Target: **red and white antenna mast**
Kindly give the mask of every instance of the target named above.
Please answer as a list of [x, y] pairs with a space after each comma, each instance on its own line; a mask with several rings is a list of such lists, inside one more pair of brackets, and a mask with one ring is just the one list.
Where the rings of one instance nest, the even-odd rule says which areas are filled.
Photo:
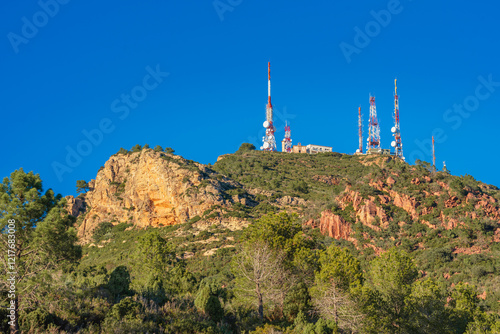
[[263, 138], [263, 145], [261, 146], [261, 150], [270, 151], [276, 151], [276, 143], [274, 134], [275, 128], [273, 122], [273, 108], [271, 102], [271, 90], [270, 67], [270, 61], [268, 64], [268, 103], [266, 107], [266, 120], [263, 124], [264, 128], [266, 128], [266, 134]]
[[381, 153], [380, 142], [380, 128], [379, 123], [377, 118], [377, 114], [375, 101], [375, 97], [370, 96], [370, 105], [369, 128], [369, 136], [367, 139], [368, 144], [367, 145], [367, 153]]
[[391, 146], [395, 148], [395, 150], [394, 155], [399, 158], [403, 160], [405, 159], [403, 155], [403, 147], [401, 139], [400, 129], [399, 112], [399, 101], [397, 91], [397, 79], [395, 79], [394, 84], [395, 82], [395, 86], [394, 105], [395, 111], [394, 115], [395, 123], [394, 127], [391, 128], [391, 132], [392, 132], [394, 137], [394, 141], [391, 142]]
[[292, 151], [292, 143], [290, 126], [286, 123], [285, 128], [285, 136], [282, 142], [282, 152], [291, 153]]
[[432, 136], [432, 147], [433, 163], [433, 170], [435, 173], [436, 169], [436, 164], [435, 149], [435, 145], [434, 136]]
[[356, 152], [357, 153], [363, 153], [363, 137], [362, 126], [362, 122], [361, 107], [359, 107], [358, 110], [358, 125], [359, 131], [358, 129], [359, 141], [359, 147]]

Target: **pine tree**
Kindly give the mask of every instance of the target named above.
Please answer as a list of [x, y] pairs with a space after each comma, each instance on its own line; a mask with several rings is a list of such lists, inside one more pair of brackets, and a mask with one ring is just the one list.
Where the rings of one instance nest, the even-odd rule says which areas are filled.
[[77, 238], [75, 229], [72, 227], [74, 220], [64, 208], [65, 200], [61, 199], [61, 195], [57, 195], [50, 189], [43, 194], [42, 181], [39, 175], [32, 172], [25, 173], [22, 168], [11, 173], [10, 178], [5, 178], [0, 186], [0, 223], [1, 253], [9, 255], [9, 259], [2, 255], [2, 260], [4, 268], [1, 280], [2, 289], [9, 291], [11, 287], [6, 278], [15, 278], [15, 293], [9, 294], [3, 303], [14, 301], [16, 306], [15, 317], [11, 323], [11, 333], [19, 333], [19, 313], [25, 309], [32, 308], [42, 300], [37, 293], [40, 287], [50, 277], [49, 272], [55, 269], [62, 268], [69, 263], [76, 261], [81, 257], [81, 248], [75, 245]]

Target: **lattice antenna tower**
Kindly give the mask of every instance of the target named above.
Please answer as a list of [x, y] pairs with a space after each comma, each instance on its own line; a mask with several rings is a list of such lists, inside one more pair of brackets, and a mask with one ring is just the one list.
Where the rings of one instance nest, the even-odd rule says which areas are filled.
[[394, 155], [399, 158], [403, 160], [405, 159], [403, 155], [403, 147], [401, 137], [400, 129], [399, 110], [399, 98], [397, 92], [397, 79], [394, 80], [395, 87], [394, 100], [394, 117], [395, 125], [391, 129], [391, 133], [392, 131], [395, 140], [391, 142], [391, 146], [394, 147], [395, 151]]
[[261, 150], [270, 151], [276, 151], [276, 143], [274, 134], [276, 129], [273, 123], [273, 108], [271, 102], [271, 90], [270, 67], [270, 61], [268, 64], [268, 103], [266, 107], [266, 121], [264, 121], [263, 125], [266, 130], [266, 134], [263, 138], [263, 145], [261, 146]]
[[380, 128], [377, 116], [376, 106], [375, 101], [375, 97], [370, 96], [370, 105], [369, 128], [369, 135], [367, 139], [367, 153], [373, 152], [380, 153]]
[[292, 151], [292, 143], [290, 126], [289, 126], [286, 121], [285, 130], [285, 135], [282, 144], [282, 151], [287, 153], [291, 153]]

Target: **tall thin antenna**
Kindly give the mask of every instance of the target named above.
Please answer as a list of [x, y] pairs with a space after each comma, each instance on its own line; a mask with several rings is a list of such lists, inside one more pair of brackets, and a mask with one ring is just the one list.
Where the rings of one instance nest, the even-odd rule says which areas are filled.
[[433, 163], [433, 170], [435, 173], [436, 169], [436, 165], [435, 148], [435, 143], [434, 136], [432, 136], [432, 147]]
[[363, 140], [362, 123], [361, 106], [358, 109], [358, 123], [359, 131], [358, 129], [359, 141], [359, 147], [357, 151], [357, 153], [363, 153]]
[[261, 146], [261, 150], [272, 151], [276, 151], [276, 143], [274, 133], [276, 129], [273, 123], [273, 108], [271, 102], [271, 85], [270, 66], [270, 62], [268, 62], [268, 103], [266, 107], [266, 120], [263, 124], [264, 128], [266, 128], [266, 134], [263, 138], [263, 145]]
[[375, 101], [375, 97], [370, 96], [370, 105], [369, 128], [369, 136], [367, 140], [368, 141], [367, 148], [367, 153], [381, 153], [380, 144], [380, 128], [377, 116], [376, 106]]
[[392, 132], [394, 137], [394, 141], [391, 142], [391, 146], [395, 148], [394, 156], [395, 154], [395, 156], [404, 160], [405, 159], [403, 155], [403, 147], [401, 139], [400, 127], [399, 112], [399, 98], [397, 92], [397, 79], [395, 79], [394, 82], [395, 86], [394, 101], [394, 116], [395, 124], [391, 131]]

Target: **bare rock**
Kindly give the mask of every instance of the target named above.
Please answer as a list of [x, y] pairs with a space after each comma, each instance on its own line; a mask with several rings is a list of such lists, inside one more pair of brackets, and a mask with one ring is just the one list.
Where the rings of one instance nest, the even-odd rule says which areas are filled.
[[86, 210], [86, 205], [85, 198], [82, 196], [74, 197], [70, 195], [65, 197], [66, 201], [67, 201], [66, 208], [69, 214], [75, 217], [77, 217]]
[[321, 182], [330, 185], [338, 185], [340, 182], [341, 181], [337, 178], [333, 176], [321, 175], [316, 175], [312, 177], [314, 178], [313, 179], [319, 182]]
[[[228, 206], [219, 190], [224, 188], [220, 181], [204, 177], [205, 169], [203, 165], [195, 163], [188, 166], [186, 161], [181, 157], [150, 150], [143, 150], [129, 155], [119, 154], [112, 156], [98, 173], [96, 179], [90, 182], [91, 190], [85, 194], [85, 200], [89, 208], [83, 222], [78, 229], [78, 235], [84, 243], [88, 241], [90, 236], [99, 223], [107, 221], [116, 224], [126, 222], [131, 223], [138, 227], [158, 227], [183, 223], [191, 218], [202, 214], [214, 205]], [[198, 170], [192, 168], [197, 166]]]
[[283, 197], [276, 199], [276, 202], [281, 205], [295, 206], [306, 205], [306, 201], [304, 199], [296, 197], [287, 196], [283, 196]]

